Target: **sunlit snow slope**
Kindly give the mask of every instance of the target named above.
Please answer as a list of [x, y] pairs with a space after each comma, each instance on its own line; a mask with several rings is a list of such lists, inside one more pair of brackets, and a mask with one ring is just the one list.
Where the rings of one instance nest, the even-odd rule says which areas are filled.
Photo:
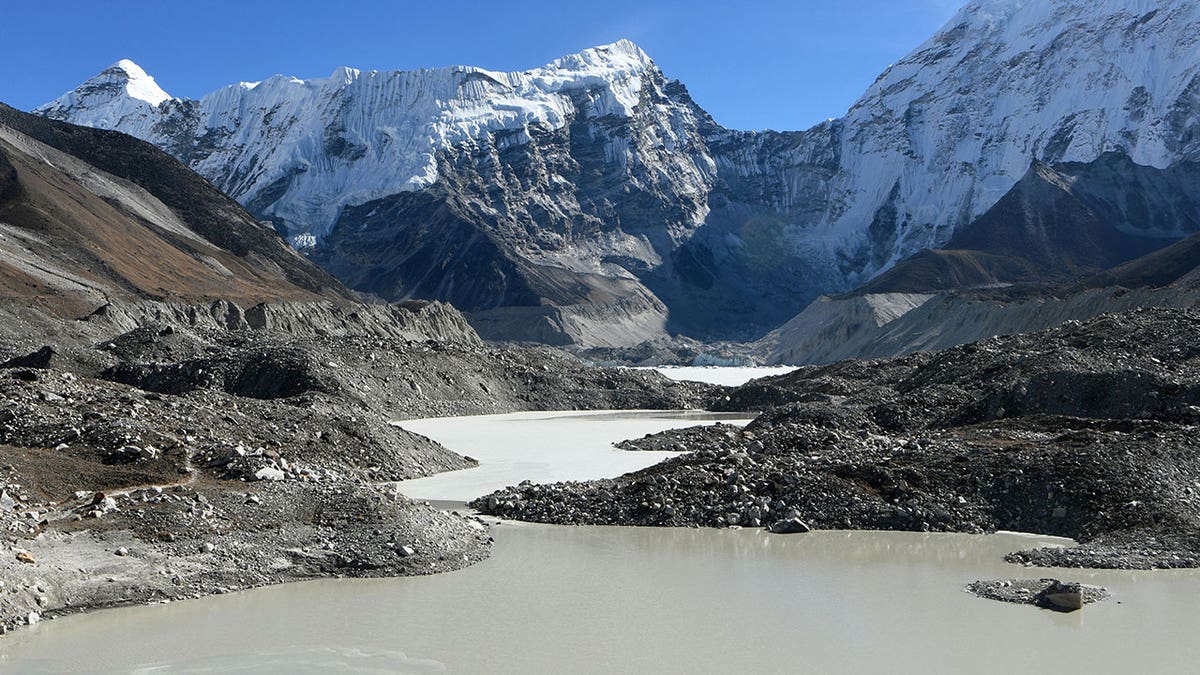
[[[125, 131], [163, 147], [277, 227], [345, 281], [389, 298], [436, 297], [485, 316], [499, 336], [606, 344], [672, 329], [703, 337], [744, 337], [781, 323], [819, 294], [850, 289], [922, 248], [939, 245], [998, 201], [1029, 169], [1032, 162], [1090, 161], [1109, 151], [1160, 169], [1200, 154], [1200, 3], [1181, 0], [973, 0], [925, 44], [886, 70], [845, 116], [803, 132], [738, 132], [720, 127], [629, 41], [598, 47], [519, 74], [455, 67], [407, 72], [339, 70], [326, 79], [301, 80], [283, 76], [225, 87], [196, 101], [167, 98], [138, 67], [124, 61], [38, 111], [51, 117]], [[779, 70], [779, 87], [803, 87], [788, 80], [786, 64], [763, 64]]]

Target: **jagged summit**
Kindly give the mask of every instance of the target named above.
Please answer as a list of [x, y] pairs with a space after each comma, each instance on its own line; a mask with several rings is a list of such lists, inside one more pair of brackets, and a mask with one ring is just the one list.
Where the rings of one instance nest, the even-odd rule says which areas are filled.
[[122, 59], [106, 69], [105, 73], [111, 73], [115, 76], [124, 75], [126, 93], [133, 98], [141, 100], [153, 105], [157, 105], [173, 97], [159, 87], [152, 76], [148, 75], [138, 64], [128, 59]]
[[[533, 70], [505, 73], [465, 65], [407, 71], [366, 71], [340, 66], [329, 77], [308, 79], [277, 75], [258, 82], [244, 82], [218, 89], [190, 106], [158, 106], [171, 99], [136, 64], [123, 60], [36, 113], [89, 126], [118, 129], [168, 148], [187, 147], [216, 129], [224, 142], [204, 155], [185, 158], [194, 168], [244, 203], [254, 204], [264, 191], [275, 197], [256, 210], [280, 224], [300, 247], [325, 236], [341, 208], [404, 190], [420, 189], [437, 180], [436, 154], [440, 148], [497, 133], [518, 132], [512, 139], [518, 143], [526, 128], [560, 129], [574, 113], [573, 92], [594, 90], [588, 103], [593, 114], [629, 116], [639, 100], [643, 73], [658, 70], [645, 52], [627, 39], [566, 56]], [[281, 180], [293, 181], [292, 189], [275, 196]]]
[[[672, 329], [695, 335], [739, 325], [730, 316], [767, 324], [783, 321], [819, 295], [851, 290], [920, 250], [939, 247], [994, 205], [1024, 177], [1032, 163], [1091, 162], [1108, 152], [1122, 153], [1138, 165], [1162, 169], [1200, 155], [1200, 3], [1180, 0], [973, 0], [930, 39], [885, 71], [845, 115], [805, 131], [753, 133], [721, 128], [635, 44], [625, 40], [583, 51], [531, 70], [507, 73], [460, 66], [414, 71], [337, 71], [332, 78], [305, 80], [281, 76], [220, 89], [196, 101], [166, 101], [156, 107], [127, 97], [73, 106], [58, 101], [38, 111], [51, 117], [124, 131], [163, 147], [332, 266], [388, 298], [435, 297], [468, 308], [586, 304], [615, 294], [597, 291], [599, 280], [641, 283], [643, 295], [663, 301]], [[664, 310], [650, 302], [644, 315], [660, 321]]]
[[[503, 72], [472, 65], [455, 65], [411, 70], [362, 70], [348, 66], [340, 66], [327, 78], [314, 78], [304, 79], [292, 76], [278, 75], [268, 79], [282, 81], [294, 86], [348, 86], [362, 79], [376, 80], [419, 77], [433, 80], [469, 74], [482, 75], [514, 90], [535, 89], [546, 91], [561, 91], [582, 88], [635, 76], [656, 66], [648, 54], [629, 39], [622, 39], [613, 43], [601, 45], [559, 58], [540, 67], [522, 71]], [[239, 83], [242, 88], [255, 88], [261, 82]]]
[[628, 39], [621, 39], [615, 42], [586, 49], [578, 53], [565, 56], [547, 65], [565, 70], [578, 70], [601, 69], [607, 70], [622, 69], [633, 71], [655, 66], [649, 55], [637, 45]]
[[38, 112], [64, 120], [68, 117], [64, 111], [71, 111], [70, 118], [77, 119], [79, 124], [104, 128], [120, 128], [129, 117], [145, 117], [160, 104], [174, 98], [158, 86], [154, 79], [132, 60], [122, 59], [111, 65], [72, 91], [39, 108]]
[[[601, 45], [559, 58], [539, 68], [511, 73], [498, 72], [475, 66], [461, 65], [419, 69], [415, 71], [391, 70], [362, 70], [348, 66], [339, 66], [326, 78], [303, 78], [279, 74], [264, 81], [279, 81], [301, 86], [348, 85], [362, 78], [395, 78], [421, 74], [481, 73], [501, 79], [531, 79], [548, 88], [560, 88], [589, 83], [589, 78], [623, 78], [655, 66], [648, 54], [629, 39], [622, 39], [609, 44]], [[172, 99], [141, 66], [129, 59], [121, 59], [60, 98], [37, 108], [35, 112], [52, 117], [68, 109], [78, 110], [81, 106], [118, 106], [121, 98], [126, 97], [155, 106]], [[232, 86], [248, 90], [258, 87], [263, 81], [245, 81]]]

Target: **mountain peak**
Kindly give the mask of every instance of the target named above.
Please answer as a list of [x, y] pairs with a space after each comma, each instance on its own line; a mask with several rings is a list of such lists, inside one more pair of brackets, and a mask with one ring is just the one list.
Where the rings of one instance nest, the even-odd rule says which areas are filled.
[[147, 73], [140, 66], [130, 59], [121, 59], [108, 67], [105, 71], [117, 71], [125, 73], [129, 78], [142, 78], [149, 77]]
[[577, 71], [598, 70], [610, 71], [619, 70], [630, 72], [642, 71], [655, 65], [649, 55], [629, 39], [621, 39], [615, 42], [594, 47], [560, 58], [548, 65], [549, 68]]
[[137, 63], [128, 59], [121, 59], [107, 68], [89, 82], [124, 80], [124, 89], [126, 94], [132, 98], [143, 101], [155, 106], [173, 97], [159, 87], [152, 76], [148, 75]]
[[332, 73], [329, 78], [330, 82], [336, 84], [348, 84], [359, 78], [362, 72], [358, 69], [346, 66], [338, 66]]
[[105, 128], [115, 128], [122, 119], [129, 115], [145, 116], [146, 111], [174, 98], [158, 86], [154, 79], [132, 60], [122, 59], [111, 65], [73, 90], [53, 101], [37, 108], [34, 112], [56, 119], [78, 118], [80, 124]]
[[630, 40], [625, 38], [621, 38], [615, 42], [594, 47], [591, 51], [602, 51], [611, 54], [619, 55], [640, 60], [650, 61], [650, 56], [636, 44]]

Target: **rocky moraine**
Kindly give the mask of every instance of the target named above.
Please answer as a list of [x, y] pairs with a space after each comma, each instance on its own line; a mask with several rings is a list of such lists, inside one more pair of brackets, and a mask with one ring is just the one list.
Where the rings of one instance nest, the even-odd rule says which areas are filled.
[[1009, 561], [1047, 566], [1145, 569], [1200, 566], [1200, 346], [1195, 343], [1200, 313], [1144, 309], [1028, 335], [992, 339], [944, 351], [880, 361], [848, 361], [750, 382], [716, 403], [718, 409], [767, 410], [744, 430], [723, 426], [668, 432], [624, 444], [626, 448], [691, 451], [644, 470], [609, 480], [547, 485], [521, 484], [478, 499], [471, 504], [488, 515], [550, 523], [663, 526], [770, 527], [778, 531], [804, 531], [809, 528], [974, 532], [1005, 530], [1050, 534], [1078, 539], [1080, 546], [1013, 552]]
[[[391, 319], [372, 324], [370, 307], [349, 318], [334, 306], [288, 305], [245, 312], [227, 302], [199, 308], [146, 303], [105, 309], [83, 321], [26, 322], [10, 314], [14, 337], [0, 344], [0, 566], [0, 630], [86, 609], [189, 598], [268, 584], [326, 576], [392, 576], [450, 571], [485, 558], [490, 548], [487, 528], [474, 518], [411, 501], [398, 492], [393, 481], [473, 466], [474, 461], [391, 424], [395, 419], [536, 409], [681, 408], [709, 406], [720, 391], [708, 385], [674, 382], [654, 372], [588, 368], [574, 358], [547, 348], [501, 349], [485, 346], [455, 311], [441, 305], [388, 309]], [[250, 326], [245, 315], [304, 316], [310, 332]]]

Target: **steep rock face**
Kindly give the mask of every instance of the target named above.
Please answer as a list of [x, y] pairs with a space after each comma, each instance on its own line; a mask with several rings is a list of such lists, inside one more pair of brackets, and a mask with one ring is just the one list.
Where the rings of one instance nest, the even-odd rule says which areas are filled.
[[1039, 2], [1031, 0], [978, 0], [967, 5], [944, 29], [907, 57], [886, 71], [843, 120], [849, 132], [842, 150], [843, 162], [832, 196], [832, 210], [842, 213], [830, 222], [850, 228], [851, 233], [866, 220], [874, 219], [876, 236], [869, 249], [875, 259], [895, 261], [921, 248], [936, 247], [946, 242], [956, 228], [974, 220], [1011, 189], [1035, 158], [1048, 163], [1089, 162], [1113, 150], [1130, 156], [1135, 163], [1163, 169], [1179, 160], [1195, 159], [1198, 150], [1196, 109], [1200, 108], [1200, 59], [1197, 54], [1200, 7], [1183, 1], [1124, 0]]
[[1175, 241], [1161, 235], [1170, 232], [1200, 232], [1200, 164], [1186, 160], [1164, 170], [1138, 165], [1122, 154], [1108, 153], [1090, 163], [1036, 164], [1009, 193], [980, 218], [957, 233], [945, 249], [929, 249], [912, 256], [849, 295], [819, 298], [801, 313], [757, 342], [758, 355], [768, 363], [820, 364], [844, 359], [889, 357], [921, 350], [939, 349], [989, 337], [1042, 330], [1067, 322], [1143, 307], [1190, 308], [1200, 303], [1200, 233]]
[[[452, 67], [406, 72], [365, 72], [342, 67], [328, 78], [308, 80], [277, 76], [261, 82], [232, 84], [197, 101], [167, 98], [146, 114], [148, 102], [132, 94], [145, 81], [145, 74], [127, 61], [119, 62], [80, 87], [38, 110], [42, 114], [86, 125], [115, 128], [152, 141], [170, 151], [226, 192], [276, 221], [300, 245], [327, 234], [343, 206], [429, 186], [438, 179], [436, 153], [446, 148], [496, 137], [503, 146], [526, 143], [530, 128], [560, 129], [575, 113], [576, 94], [592, 117], [628, 116], [638, 101], [645, 71], [654, 68], [646, 55], [630, 43], [624, 42], [566, 57], [537, 70], [520, 73], [498, 73], [470, 67]], [[124, 73], [126, 96], [116, 91]]]
[[188, 302], [218, 299], [251, 302], [270, 300], [351, 300], [348, 289], [290, 248], [278, 235], [199, 177], [150, 144], [122, 134], [55, 122], [0, 105], [0, 276], [0, 298], [71, 315], [111, 300], [164, 299]]
[[1035, 164], [1011, 191], [975, 221], [958, 231], [942, 249], [928, 249], [908, 258], [857, 290], [855, 294], [925, 292], [1016, 282], [1066, 282], [1110, 268], [1174, 243], [1180, 235], [1200, 232], [1200, 164], [1186, 160], [1164, 170], [1138, 165], [1121, 153], [1107, 153], [1091, 163]]
[[[449, 300], [483, 312], [511, 306], [597, 307], [589, 274], [615, 279], [638, 302], [640, 314], [662, 321], [654, 302], [666, 306], [666, 329], [695, 335], [736, 337], [780, 323], [821, 293], [848, 290], [921, 249], [939, 246], [991, 207], [1021, 179], [1033, 161], [1088, 162], [1107, 152], [1122, 152], [1138, 164], [1160, 168], [1197, 157], [1200, 98], [1200, 7], [1190, 2], [1139, 0], [973, 0], [932, 38], [883, 74], [846, 116], [803, 132], [738, 132], [722, 128], [692, 102], [682, 84], [668, 80], [641, 50], [626, 41], [582, 52], [535, 70], [509, 74], [462, 67], [406, 72], [361, 72], [343, 68], [324, 80], [274, 79], [225, 87], [197, 101], [157, 98], [142, 72], [119, 65], [38, 111], [48, 116], [118, 129], [152, 141], [196, 169], [352, 283], [394, 298], [422, 297]], [[548, 278], [575, 277], [573, 292], [557, 296], [544, 290]]]

